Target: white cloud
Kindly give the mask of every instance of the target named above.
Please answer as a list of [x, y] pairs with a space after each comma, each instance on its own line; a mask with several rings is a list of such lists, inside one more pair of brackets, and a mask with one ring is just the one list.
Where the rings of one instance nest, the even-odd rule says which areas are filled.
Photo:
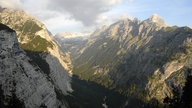
[[130, 14], [125, 13], [121, 15], [119, 19], [118, 17], [118, 20], [125, 19], [133, 19], [132, 16], [128, 15]]
[[0, 7], [5, 8], [10, 8], [15, 9], [22, 8], [22, 4], [20, 0], [0, 0]]
[[49, 6], [48, 4], [49, 9], [50, 9], [62, 12], [67, 12], [75, 19], [82, 22], [85, 26], [91, 26], [95, 24], [97, 19], [99, 16], [99, 15], [108, 11], [112, 5], [116, 4], [121, 0], [54, 0], [54, 2], [50, 2]]
[[131, 19], [132, 21], [133, 17], [132, 16], [126, 13], [116, 14], [113, 13], [113, 14], [109, 12], [105, 13], [104, 13], [99, 16], [97, 20], [98, 21], [96, 21], [98, 26], [109, 25], [119, 20], [127, 19]]
[[121, 2], [121, 0], [39, 0], [38, 2], [34, 0], [0, 0], [0, 6], [4, 8], [4, 7], [16, 9], [22, 9], [26, 11], [34, 16], [39, 20], [43, 22], [51, 31], [52, 32], [58, 31], [59, 29], [64, 28], [68, 30], [75, 28], [81, 29], [94, 28], [94, 26], [100, 25], [106, 23], [108, 23], [108, 16], [103, 14], [105, 14], [110, 11], [111, 6], [113, 6]]
[[44, 22], [49, 28], [52, 32], [54, 34], [56, 34], [58, 32], [63, 32], [65, 31], [61, 31], [59, 30], [64, 29], [66, 31], [76, 31], [74, 30], [78, 28], [79, 29], [83, 27], [83, 24], [79, 21], [75, 21], [77, 20], [72, 19], [68, 16], [65, 16], [61, 14], [56, 15], [55, 17], [49, 18], [45, 20], [44, 21]]
[[123, 0], [104, 0], [107, 4], [112, 5], [114, 5], [119, 3]]

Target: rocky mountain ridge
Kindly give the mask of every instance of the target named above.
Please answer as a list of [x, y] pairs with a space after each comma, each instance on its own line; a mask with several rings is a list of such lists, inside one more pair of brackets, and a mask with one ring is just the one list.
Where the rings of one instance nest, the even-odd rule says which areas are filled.
[[[59, 106], [60, 104], [65, 106], [66, 102], [64, 98], [58, 98], [59, 95], [59, 97], [67, 95], [70, 92], [72, 92], [71, 84], [71, 74], [70, 76], [71, 68], [71, 63], [70, 58], [68, 53], [63, 53], [60, 48], [57, 44], [53, 39], [50, 33], [44, 25], [40, 22], [30, 15], [21, 10], [1, 9], [0, 12], [0, 22], [8, 26], [16, 32], [19, 44], [20, 47], [26, 52], [26, 56], [34, 62], [37, 66], [50, 81], [52, 86], [53, 85], [54, 85], [53, 90], [57, 97], [57, 101], [58, 99], [60, 103], [61, 104], [57, 103]], [[27, 67], [23, 67], [26, 68], [27, 70]], [[50, 108], [52, 108], [51, 105]]]
[[[69, 54], [65, 53], [62, 52], [57, 44], [52, 38], [46, 27], [40, 22], [30, 15], [21, 10], [2, 9], [0, 12], [0, 22], [8, 26], [16, 31], [18, 38], [19, 43], [22, 49], [26, 51], [28, 56], [32, 59], [37, 62], [37, 63], [45, 72], [49, 74], [49, 75], [58, 87], [59, 88], [61, 89], [63, 93], [67, 93], [67, 89], [70, 90], [70, 79], [68, 75], [68, 72], [69, 74], [71, 70], [70, 67], [71, 62], [70, 59]], [[50, 68], [48, 68], [44, 66], [48, 66]], [[62, 82], [67, 82], [65, 83]]]
[[148, 19], [141, 21], [137, 19], [132, 20], [130, 19], [126, 19], [118, 21], [110, 26], [93, 33], [84, 48], [81, 49], [82, 53], [74, 62], [74, 68], [73, 72], [81, 78], [86, 80], [90, 80], [98, 83], [110, 89], [116, 90], [125, 95], [130, 96], [136, 97], [146, 102], [150, 103], [152, 99], [156, 99], [160, 106], [165, 104], [163, 102], [166, 97], [173, 98], [174, 94], [173, 90], [178, 90], [181, 96], [183, 91], [182, 91], [186, 81], [187, 76], [190, 76], [191, 72], [192, 63], [191, 59], [191, 55], [192, 49], [191, 50], [192, 30], [187, 27], [171, 27], [166, 24], [159, 16], [155, 14]]

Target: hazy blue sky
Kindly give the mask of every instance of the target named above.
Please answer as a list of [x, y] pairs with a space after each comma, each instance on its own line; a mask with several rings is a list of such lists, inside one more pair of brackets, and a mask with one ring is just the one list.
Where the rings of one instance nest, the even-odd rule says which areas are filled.
[[169, 25], [188, 26], [192, 28], [192, 5], [191, 7], [192, 1], [190, 0], [38, 0], [38, 2], [35, 0], [0, 0], [0, 7], [6, 7], [16, 9], [22, 9], [26, 11], [31, 14], [44, 23], [51, 32], [55, 34], [59, 32], [72, 31], [87, 31], [92, 30], [105, 24], [110, 24], [122, 18], [134, 18], [136, 17], [141, 20], [147, 19], [149, 17], [154, 13], [159, 14]]
[[[130, 0], [133, 2], [123, 2], [120, 4], [113, 7], [112, 11], [116, 12], [117, 15], [123, 13], [127, 13], [131, 16], [136, 17], [142, 20], [145, 19], [151, 15], [151, 14], [156, 13], [160, 15], [169, 25], [175, 25], [184, 26], [186, 25], [192, 27], [192, 0]], [[125, 1], [127, 0], [123, 0]]]

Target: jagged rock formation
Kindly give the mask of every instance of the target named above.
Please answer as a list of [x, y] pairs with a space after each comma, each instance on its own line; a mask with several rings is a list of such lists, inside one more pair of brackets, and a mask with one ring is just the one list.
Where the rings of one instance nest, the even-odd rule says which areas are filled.
[[108, 27], [104, 27], [104, 29], [96, 30], [99, 32], [94, 32], [91, 36], [86, 45], [82, 50], [82, 54], [74, 61], [74, 68], [73, 72], [81, 78], [87, 80], [94, 81], [108, 88], [116, 90], [125, 95], [130, 96], [136, 97], [146, 102], [156, 102], [155, 100], [161, 104], [164, 104], [163, 101], [166, 97], [172, 98], [174, 94], [172, 90], [177, 89], [182, 96], [182, 90], [185, 85], [186, 77], [191, 74], [192, 64], [192, 30], [187, 27], [170, 27], [164, 22], [162, 18], [155, 14], [148, 19], [141, 21], [135, 18], [134, 20], [127, 19], [121, 20], [115, 23]]
[[163, 27], [167, 27], [169, 25], [167, 24], [166, 23], [158, 14], [153, 14], [150, 18], [145, 21], [149, 22], [153, 22], [157, 24], [158, 26]]
[[59, 91], [63, 94], [67, 94], [67, 91], [71, 91], [70, 82], [70, 78], [68, 74], [69, 71], [69, 74], [71, 70], [70, 67], [71, 62], [70, 59], [69, 54], [61, 52], [59, 46], [53, 40], [50, 33], [44, 25], [28, 14], [23, 11], [19, 10], [3, 9], [0, 12], [0, 22], [8, 26], [16, 31], [19, 43], [22, 49], [26, 51], [28, 57], [29, 57], [34, 61], [35, 61], [38, 66], [50, 77], [56, 88]]
[[15, 31], [2, 24], [0, 24], [0, 107], [3, 108], [38, 108], [42, 107], [51, 108], [56, 108], [60, 107], [65, 108], [65, 104], [62, 104], [60, 100], [57, 97], [57, 95], [55, 91], [56, 86], [54, 86], [50, 79], [43, 71], [33, 60], [26, 56], [26, 54], [19, 46], [19, 45]]

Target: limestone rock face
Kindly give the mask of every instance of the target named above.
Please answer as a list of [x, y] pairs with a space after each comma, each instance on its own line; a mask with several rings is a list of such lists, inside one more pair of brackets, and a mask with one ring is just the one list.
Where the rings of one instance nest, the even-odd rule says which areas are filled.
[[25, 12], [20, 10], [2, 9], [0, 11], [0, 22], [8, 26], [16, 31], [19, 44], [23, 50], [25, 50], [28, 57], [34, 61], [52, 81], [52, 82], [59, 91], [62, 91], [63, 94], [67, 94], [68, 91], [72, 91], [71, 87], [70, 86], [70, 77], [69, 73], [71, 72], [71, 64], [70, 57], [68, 53], [63, 53], [60, 49], [56, 42], [53, 39], [50, 33], [47, 29], [44, 24], [37, 20], [33, 17]]
[[43, 107], [52, 108], [65, 107], [65, 105], [62, 105], [60, 101], [57, 98], [55, 90], [55, 87], [48, 77], [36, 64], [33, 60], [26, 56], [26, 52], [22, 50], [19, 46], [19, 45], [15, 31], [11, 29], [4, 25], [0, 24], [0, 92], [0, 106], [4, 108], [9, 107], [30, 108], [34, 108]]

